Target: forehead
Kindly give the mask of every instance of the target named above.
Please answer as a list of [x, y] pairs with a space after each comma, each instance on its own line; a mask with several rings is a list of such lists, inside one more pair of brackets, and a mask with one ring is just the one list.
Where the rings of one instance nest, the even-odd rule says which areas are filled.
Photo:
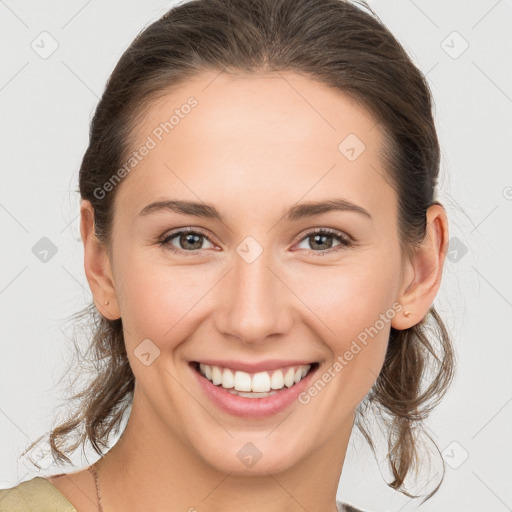
[[375, 207], [383, 206], [393, 198], [393, 192], [386, 178], [379, 153], [382, 147], [382, 128], [367, 110], [346, 94], [306, 77], [291, 72], [256, 75], [205, 72], [154, 101], [149, 107], [143, 120], [136, 128], [134, 150], [148, 143], [152, 146], [129, 175], [118, 193], [131, 198], [128, 202], [135, 209], [152, 199], [169, 195], [193, 199], [214, 197], [235, 204], [237, 199], [248, 207], [261, 209], [262, 200], [293, 204], [303, 198], [309, 200], [330, 196], [350, 196], [351, 200]]

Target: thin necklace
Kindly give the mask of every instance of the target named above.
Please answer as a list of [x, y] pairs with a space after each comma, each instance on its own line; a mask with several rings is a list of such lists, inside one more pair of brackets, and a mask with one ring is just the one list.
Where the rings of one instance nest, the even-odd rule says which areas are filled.
[[101, 496], [99, 486], [97, 469], [96, 468], [96, 462], [89, 467], [89, 469], [92, 473], [94, 477], [97, 495], [98, 500], [99, 512], [103, 512]]

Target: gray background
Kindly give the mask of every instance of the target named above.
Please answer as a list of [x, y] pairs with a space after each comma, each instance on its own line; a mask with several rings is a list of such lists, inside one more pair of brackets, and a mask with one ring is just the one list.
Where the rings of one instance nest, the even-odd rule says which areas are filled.
[[[172, 4], [161, 1], [28, 1], [0, 0], [0, 57], [1, 159], [0, 221], [1, 229], [0, 302], [2, 314], [0, 325], [0, 488], [13, 486], [38, 474], [22, 453], [29, 443], [49, 430], [57, 413], [61, 419], [66, 410], [59, 408], [66, 386], [62, 373], [73, 351], [69, 340], [74, 328], [68, 317], [90, 302], [90, 294], [83, 270], [83, 254], [78, 221], [77, 169], [87, 144], [89, 121], [109, 74], [126, 47], [145, 25], [161, 16]], [[481, 512], [512, 510], [512, 371], [511, 315], [512, 301], [511, 242], [512, 200], [512, 174], [510, 164], [512, 132], [512, 0], [452, 1], [401, 1], [369, 2], [427, 76], [433, 93], [442, 158], [439, 200], [446, 206], [450, 221], [450, 248], [436, 305], [455, 341], [459, 364], [455, 384], [426, 424], [448, 463], [445, 481], [437, 495], [419, 508], [423, 510]], [[379, 469], [364, 441], [355, 433], [350, 445], [338, 496], [368, 510], [413, 511], [420, 504], [387, 487], [380, 474], [389, 479], [383, 455]], [[72, 459], [77, 469], [97, 459], [89, 450], [83, 457], [79, 450]], [[42, 451], [42, 474], [61, 472]], [[41, 251], [49, 245], [46, 236], [55, 247], [56, 253]]]

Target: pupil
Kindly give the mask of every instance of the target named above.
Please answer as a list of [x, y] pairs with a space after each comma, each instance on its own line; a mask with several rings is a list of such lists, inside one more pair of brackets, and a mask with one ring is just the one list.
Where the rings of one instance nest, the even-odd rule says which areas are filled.
[[196, 244], [198, 244], [198, 246], [195, 246], [191, 248], [193, 249], [200, 248], [200, 242], [197, 242], [198, 239], [200, 239], [201, 235], [191, 234], [186, 234], [185, 236], [184, 234], [185, 241], [186, 243], [190, 243], [193, 245], [194, 245], [194, 241], [191, 239], [196, 239]]
[[[326, 244], [326, 241], [317, 243], [317, 239], [324, 240], [325, 238], [329, 238], [332, 236], [330, 235], [326, 235], [318, 234], [313, 236], [314, 240], [314, 246], [315, 244], [320, 245], [328, 245], [327, 249], [328, 247], [329, 249], [332, 244]], [[325, 247], [321, 248], [324, 249], [325, 249]]]

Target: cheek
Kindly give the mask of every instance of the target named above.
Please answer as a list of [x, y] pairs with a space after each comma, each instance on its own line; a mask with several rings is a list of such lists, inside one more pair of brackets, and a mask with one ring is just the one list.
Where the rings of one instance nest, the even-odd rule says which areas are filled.
[[184, 339], [191, 327], [189, 319], [193, 318], [197, 322], [197, 315], [201, 309], [198, 305], [204, 300], [211, 286], [208, 276], [192, 266], [173, 267], [168, 264], [162, 263], [162, 259], [144, 258], [142, 254], [138, 257], [125, 257], [118, 270], [122, 277], [119, 289], [121, 314], [123, 318], [123, 324], [127, 337], [127, 343], [137, 343], [147, 338], [159, 345], [170, 341]]
[[396, 269], [386, 268], [384, 264], [376, 264], [370, 261], [366, 263], [360, 261], [354, 264], [349, 264], [326, 268], [311, 268], [301, 273], [300, 281], [296, 279], [296, 290], [300, 290], [299, 295], [319, 318], [336, 333], [337, 338], [346, 339], [345, 333], [355, 334], [374, 324], [379, 317], [380, 313], [384, 313], [391, 305], [396, 287]]
[[301, 282], [309, 285], [302, 285], [300, 295], [318, 319], [315, 323], [318, 327], [320, 336], [332, 352], [333, 361], [338, 361], [342, 366], [332, 370], [336, 374], [344, 374], [343, 382], [350, 376], [350, 384], [363, 396], [375, 380], [383, 364], [388, 342], [392, 319], [397, 313], [398, 304], [393, 304], [394, 291], [396, 287], [396, 269], [382, 263], [378, 265], [368, 261], [366, 265], [361, 261], [356, 265], [317, 269], [301, 277]]

